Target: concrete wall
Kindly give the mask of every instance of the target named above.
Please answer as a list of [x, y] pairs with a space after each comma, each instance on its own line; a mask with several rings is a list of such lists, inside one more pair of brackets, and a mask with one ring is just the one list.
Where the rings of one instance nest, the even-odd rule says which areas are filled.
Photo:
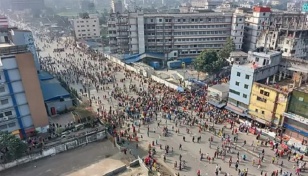
[[104, 176], [113, 176], [125, 171], [127, 169], [126, 165], [124, 165], [120, 167], [115, 169], [115, 170], [109, 172], [103, 175]]
[[[100, 132], [95, 132], [79, 138], [72, 139], [72, 141], [67, 142], [63, 144], [58, 144], [49, 148], [45, 149], [44, 148], [41, 152], [25, 156], [15, 161], [9, 162], [11, 163], [1, 164], [0, 167], [0, 171], [2, 171], [16, 166], [22, 164], [32, 161], [42, 158], [60, 153], [77, 147], [84, 145], [84, 144], [94, 142], [100, 140], [105, 139], [107, 136], [105, 131], [98, 131]], [[126, 165], [125, 168], [126, 170]]]

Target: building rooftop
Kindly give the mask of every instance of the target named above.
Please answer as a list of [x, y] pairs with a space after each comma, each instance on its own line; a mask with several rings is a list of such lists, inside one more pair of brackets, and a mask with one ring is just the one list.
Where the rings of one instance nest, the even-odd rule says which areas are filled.
[[[265, 85], [267, 86], [274, 90], [278, 91], [278, 92], [287, 94], [293, 91], [294, 87], [294, 81], [291, 79], [286, 79], [279, 81], [275, 82], [269, 81], [269, 84]], [[276, 79], [278, 79], [277, 76]]]
[[44, 71], [40, 71], [40, 73], [38, 75], [40, 80], [42, 81], [49, 80], [54, 78], [54, 76], [53, 76], [49, 73]]
[[252, 51], [247, 52], [250, 54], [256, 55], [262, 57], [273, 57], [279, 55], [281, 55], [281, 52], [279, 51], [269, 50], [265, 51], [262, 49], [258, 50], [257, 48], [257, 50], [252, 52]]
[[234, 51], [230, 53], [230, 57], [246, 57], [249, 55], [245, 52], [241, 51]]
[[213, 89], [215, 89], [222, 92], [228, 92], [229, 90], [229, 84], [224, 83], [222, 84], [217, 84], [210, 87]]
[[68, 91], [62, 87], [60, 83], [54, 83], [42, 81], [40, 82], [43, 95], [44, 99], [44, 101], [51, 101], [56, 100], [62, 98], [66, 98], [70, 97], [70, 95]]

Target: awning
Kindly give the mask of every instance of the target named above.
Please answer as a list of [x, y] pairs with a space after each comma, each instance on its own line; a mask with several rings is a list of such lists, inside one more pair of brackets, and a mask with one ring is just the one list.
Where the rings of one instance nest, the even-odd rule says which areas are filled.
[[228, 103], [226, 107], [225, 105], [225, 109], [229, 110], [241, 116], [245, 117], [249, 117], [250, 119], [250, 116], [244, 112], [244, 110], [240, 108]]
[[227, 103], [219, 103], [212, 101], [208, 100], [210, 101], [207, 102], [219, 108], [221, 108], [227, 105], [225, 104]]
[[259, 118], [254, 118], [254, 120], [260, 123], [265, 125], [269, 125], [270, 123], [263, 119]]

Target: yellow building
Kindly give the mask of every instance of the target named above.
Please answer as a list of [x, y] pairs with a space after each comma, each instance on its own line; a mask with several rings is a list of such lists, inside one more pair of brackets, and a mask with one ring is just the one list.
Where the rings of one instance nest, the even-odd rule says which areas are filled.
[[271, 85], [271, 86], [254, 82], [256, 83], [253, 83], [252, 91], [250, 96], [249, 113], [253, 119], [259, 122], [268, 126], [279, 126], [283, 125], [283, 115], [287, 108], [289, 91], [287, 89], [283, 88], [278, 85]]

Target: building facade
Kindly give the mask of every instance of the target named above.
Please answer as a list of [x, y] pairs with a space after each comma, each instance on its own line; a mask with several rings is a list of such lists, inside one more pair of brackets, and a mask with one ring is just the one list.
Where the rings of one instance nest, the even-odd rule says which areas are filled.
[[36, 130], [41, 131], [44, 129], [48, 128], [48, 118], [45, 107], [42, 93], [32, 52], [29, 52], [26, 45], [15, 46], [8, 43], [2, 43], [0, 46], [0, 101], [0, 130], [10, 132], [21, 137], [21, 138], [25, 137], [30, 133]]
[[285, 89], [281, 89], [277, 87], [270, 86], [265, 84], [254, 82], [253, 84], [251, 93], [250, 98], [249, 109], [249, 113], [254, 120], [261, 123], [271, 127], [271, 126], [282, 127], [284, 118], [283, 119], [285, 111], [286, 113], [288, 102], [288, 97], [289, 91]]
[[267, 26], [268, 29], [263, 32], [259, 37], [257, 41], [257, 47], [264, 47], [264, 46], [268, 48], [282, 51], [284, 57], [292, 57], [304, 59], [308, 59], [308, 53], [307, 49], [308, 45], [308, 27], [307, 18], [305, 14], [294, 12], [276, 12], [271, 14], [269, 22]]
[[99, 39], [100, 37], [100, 28], [99, 19], [97, 15], [95, 14], [85, 14], [83, 17], [82, 14], [79, 18], [73, 19], [72, 19], [75, 36], [77, 40], [84, 39]]
[[245, 25], [244, 40], [243, 50], [247, 52], [252, 51], [260, 47], [266, 47], [272, 50], [278, 50], [283, 52], [282, 56], [287, 57], [293, 57], [306, 59], [308, 56], [307, 46], [308, 26], [306, 14], [302, 13], [294, 12], [285, 12], [273, 11], [268, 7], [264, 7], [254, 6], [251, 12], [246, 11]]
[[271, 76], [275, 75], [278, 72], [281, 59], [281, 52], [273, 51], [259, 51], [255, 52], [249, 52], [247, 58], [242, 61], [236, 62], [233, 63], [231, 71], [231, 75], [229, 85], [229, 92], [228, 103], [226, 108], [237, 113], [242, 116], [249, 116], [248, 112], [253, 82], [267, 80]]
[[266, 29], [266, 24], [268, 24], [270, 15], [271, 15], [271, 9], [268, 7], [256, 7], [258, 6], [254, 7], [253, 6], [252, 13], [250, 13], [246, 12], [245, 24], [244, 41], [243, 50], [246, 51], [246, 52], [255, 50], [257, 47], [257, 41], [262, 32]]
[[122, 0], [111, 0], [111, 8], [113, 13], [123, 13], [124, 11], [124, 2], [123, 4]]
[[297, 139], [304, 140], [308, 140], [308, 132], [307, 128], [308, 122], [308, 115], [307, 111], [308, 105], [308, 96], [307, 87], [300, 89], [296, 89], [292, 92], [289, 103], [288, 110], [284, 115], [285, 120], [284, 125], [285, 133], [288, 135]]
[[27, 30], [22, 30], [14, 28], [10, 30], [10, 37], [12, 41], [15, 45], [27, 45], [28, 47], [28, 49], [33, 55], [34, 60], [37, 70], [40, 70], [40, 65], [37, 53], [36, 47], [34, 43], [34, 38], [31, 31]]
[[205, 49], [213, 49], [218, 50], [222, 48], [229, 37], [232, 37], [237, 50], [241, 50], [242, 48], [244, 24], [244, 14], [240, 13], [220, 13], [216, 12], [198, 13], [187, 13], [165, 14], [145, 14], [141, 11], [132, 13], [116, 14], [111, 14], [108, 23], [108, 31], [111, 53], [140, 54], [146, 52], [159, 52], [168, 53], [172, 51], [177, 51], [179, 57], [195, 57]]

